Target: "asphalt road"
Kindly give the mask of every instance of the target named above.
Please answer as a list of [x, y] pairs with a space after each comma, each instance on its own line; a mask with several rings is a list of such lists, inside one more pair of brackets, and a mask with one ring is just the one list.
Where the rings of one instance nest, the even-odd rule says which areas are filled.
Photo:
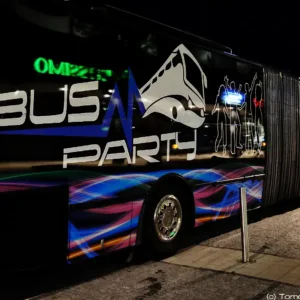
[[[267, 299], [267, 294], [272, 295], [276, 294], [279, 300], [279, 294], [294, 295], [300, 295], [300, 287], [296, 287], [279, 283], [219, 272], [183, 267], [160, 262], [148, 262], [141, 265], [132, 265], [84, 282], [53, 291], [46, 295], [42, 295], [36, 299], [50, 300], [54, 299], [59, 300], [81, 300], [86, 299], [90, 300], [97, 299], [109, 300], [114, 299], [130, 300], [157, 299], [186, 299], [190, 300], [195, 299], [199, 300], [203, 299], [207, 300], [212, 299], [245, 299], [250, 300]], [[12, 299], [8, 296], [2, 299]]]

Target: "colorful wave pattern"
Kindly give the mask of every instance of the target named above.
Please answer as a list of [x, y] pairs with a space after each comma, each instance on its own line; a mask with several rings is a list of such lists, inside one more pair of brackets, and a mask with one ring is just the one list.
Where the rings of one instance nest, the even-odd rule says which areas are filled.
[[[41, 188], [62, 184], [56, 179], [62, 174], [69, 179], [69, 202], [70, 206], [69, 223], [69, 252], [68, 261], [72, 262], [77, 260], [95, 257], [104, 252], [109, 252], [135, 245], [137, 240], [137, 230], [145, 193], [151, 188], [151, 184], [164, 175], [170, 173], [170, 169], [145, 173], [131, 173], [115, 175], [99, 174], [99, 172], [71, 171], [58, 171], [17, 175], [0, 179], [0, 192], [7, 192], [20, 191], [33, 188]], [[256, 179], [225, 185], [214, 186], [208, 185], [196, 188], [197, 184], [219, 181], [263, 173], [263, 167], [256, 167], [243, 165], [232, 166], [228, 170], [228, 164], [211, 169], [184, 170], [180, 169], [171, 171], [182, 176], [194, 186], [195, 211], [196, 215], [195, 226], [198, 226], [206, 222], [228, 217], [239, 212], [239, 187], [243, 186], [247, 187], [247, 197], [248, 205], [259, 206], [262, 198], [263, 181]]]

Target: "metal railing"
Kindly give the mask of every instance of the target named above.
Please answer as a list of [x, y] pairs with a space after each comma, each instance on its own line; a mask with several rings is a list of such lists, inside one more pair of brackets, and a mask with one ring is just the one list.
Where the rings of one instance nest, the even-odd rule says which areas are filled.
[[243, 182], [251, 179], [260, 178], [264, 178], [265, 176], [265, 174], [260, 174], [256, 175], [253, 175], [241, 177], [236, 178], [232, 179], [218, 181], [212, 182], [202, 183], [196, 184], [197, 187], [200, 186], [212, 185], [213, 186], [222, 185], [230, 183], [239, 182]]

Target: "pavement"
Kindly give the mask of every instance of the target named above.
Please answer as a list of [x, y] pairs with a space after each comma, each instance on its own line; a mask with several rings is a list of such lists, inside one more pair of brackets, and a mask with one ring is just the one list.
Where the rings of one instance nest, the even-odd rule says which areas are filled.
[[[264, 216], [263, 219], [248, 225], [250, 246], [250, 251], [257, 253], [262, 253], [295, 259], [300, 259], [300, 209], [297, 208], [289, 211], [287, 206], [284, 208], [288, 210], [284, 212], [281, 208], [272, 213], [271, 209], [267, 212], [271, 212], [269, 216]], [[236, 229], [205, 240], [201, 242], [201, 245], [219, 248], [223, 248], [241, 250], [241, 233], [239, 228]]]
[[165, 262], [178, 265], [211, 270], [220, 271], [228, 273], [251, 276], [262, 279], [266, 279], [300, 286], [300, 260], [280, 257], [266, 254], [250, 253], [249, 258], [249, 262], [245, 263], [242, 262], [242, 251], [202, 246], [196, 246], [179, 254], [166, 259], [163, 261]]

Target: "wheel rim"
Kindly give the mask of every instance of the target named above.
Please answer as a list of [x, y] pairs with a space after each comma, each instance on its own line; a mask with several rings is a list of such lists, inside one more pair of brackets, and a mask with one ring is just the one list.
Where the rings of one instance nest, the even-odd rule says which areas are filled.
[[167, 195], [160, 200], [155, 210], [154, 217], [155, 230], [160, 240], [164, 242], [168, 242], [174, 239], [177, 235], [180, 229], [182, 221], [182, 210], [180, 202], [174, 195]]

